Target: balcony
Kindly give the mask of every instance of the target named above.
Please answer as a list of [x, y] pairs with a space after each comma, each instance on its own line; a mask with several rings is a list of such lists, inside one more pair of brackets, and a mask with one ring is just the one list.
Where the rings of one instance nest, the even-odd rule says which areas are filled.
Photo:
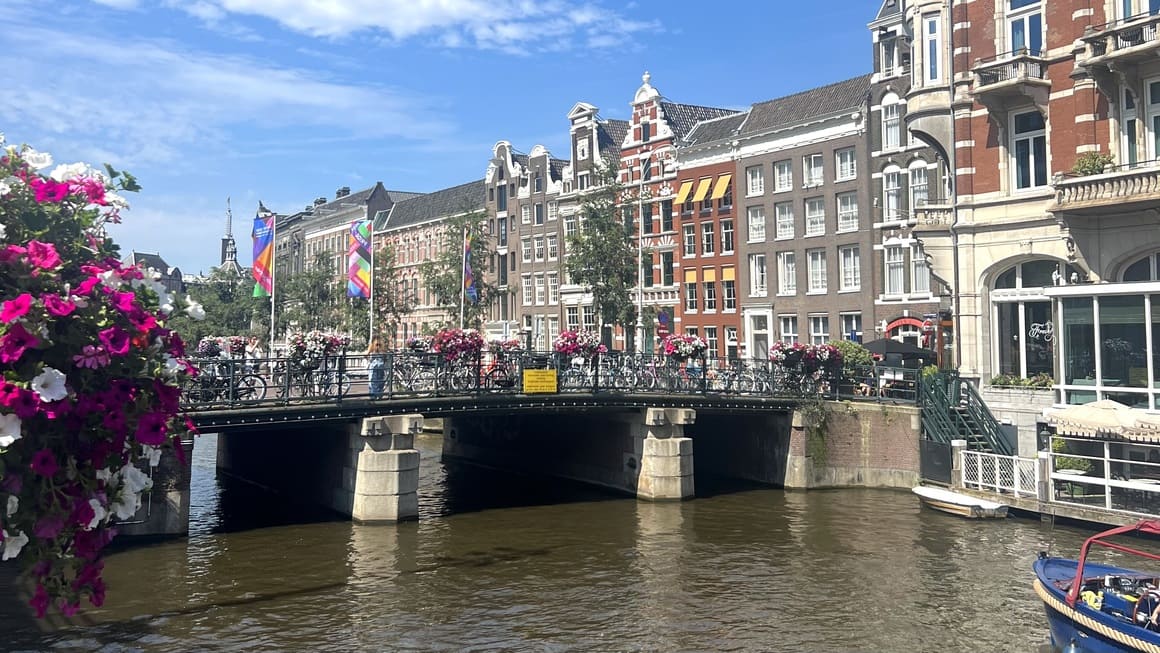
[[941, 198], [929, 198], [917, 203], [913, 210], [915, 221], [913, 232], [917, 234], [928, 232], [944, 231], [953, 223], [953, 208], [950, 200]]
[[1058, 173], [1053, 180], [1056, 199], [1048, 211], [1061, 216], [1091, 217], [1116, 213], [1126, 213], [1149, 209], [1160, 210], [1160, 160], [1141, 163], [1106, 167], [1102, 173], [1082, 176], [1071, 173]]
[[1117, 64], [1135, 63], [1155, 58], [1160, 47], [1160, 15], [1145, 14], [1087, 28], [1081, 39], [1085, 45], [1085, 51], [1077, 56], [1076, 65], [1081, 68], [1101, 67], [1106, 69]]
[[993, 117], [1003, 121], [1011, 108], [1024, 103], [1029, 99], [1043, 111], [1047, 105], [1051, 83], [1047, 73], [1047, 64], [1042, 57], [1031, 54], [1026, 48], [1015, 52], [1001, 54], [987, 59], [978, 59], [972, 69], [974, 82], [971, 94], [981, 104], [986, 107]]

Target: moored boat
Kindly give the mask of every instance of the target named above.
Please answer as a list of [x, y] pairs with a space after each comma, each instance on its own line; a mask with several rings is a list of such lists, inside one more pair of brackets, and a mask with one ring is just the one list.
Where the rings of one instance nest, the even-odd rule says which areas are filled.
[[1068, 653], [1116, 653], [1137, 652], [1160, 653], [1160, 627], [1155, 622], [1160, 620], [1160, 578], [1157, 574], [1114, 565], [1090, 563], [1087, 558], [1092, 546], [1097, 545], [1138, 557], [1142, 561], [1160, 561], [1160, 556], [1108, 539], [1118, 535], [1140, 533], [1160, 536], [1160, 522], [1146, 520], [1133, 525], [1114, 528], [1088, 538], [1083, 545], [1078, 559], [1049, 557], [1042, 553], [1034, 565], [1036, 576], [1033, 588], [1044, 603], [1053, 647]]
[[1003, 518], [1007, 516], [1008, 506], [1001, 503], [990, 501], [940, 488], [928, 486], [915, 486], [912, 491], [919, 497], [922, 504], [936, 510], [968, 518]]

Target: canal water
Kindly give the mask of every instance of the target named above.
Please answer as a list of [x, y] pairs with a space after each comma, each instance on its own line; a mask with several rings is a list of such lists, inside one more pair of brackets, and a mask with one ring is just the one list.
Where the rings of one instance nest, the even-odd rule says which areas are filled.
[[[109, 651], [836, 651], [1036, 653], [1047, 640], [1043, 610], [1033, 594], [1031, 565], [1039, 549], [1074, 555], [1086, 531], [1027, 519], [973, 522], [924, 510], [909, 492], [876, 490], [789, 492], [765, 488], [716, 486], [699, 477], [696, 501], [650, 504], [569, 484], [439, 463], [440, 437], [421, 435], [420, 521], [401, 525], [356, 525], [324, 512], [292, 505], [257, 488], [214, 476], [214, 436], [203, 436], [195, 448], [190, 538], [114, 552], [107, 562], [108, 603], [72, 623], [32, 625], [0, 610], [0, 650]], [[271, 465], [280, 457], [303, 452], [271, 452]]]

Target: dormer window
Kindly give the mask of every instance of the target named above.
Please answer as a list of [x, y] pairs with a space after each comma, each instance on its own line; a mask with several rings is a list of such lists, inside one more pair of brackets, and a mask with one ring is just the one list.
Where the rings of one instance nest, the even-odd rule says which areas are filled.
[[543, 181], [541, 173], [536, 173], [534, 179], [534, 185], [533, 192], [542, 192], [543, 188]]
[[880, 42], [881, 51], [880, 54], [880, 71], [883, 77], [892, 77], [899, 73], [897, 41], [894, 34], [891, 34]]

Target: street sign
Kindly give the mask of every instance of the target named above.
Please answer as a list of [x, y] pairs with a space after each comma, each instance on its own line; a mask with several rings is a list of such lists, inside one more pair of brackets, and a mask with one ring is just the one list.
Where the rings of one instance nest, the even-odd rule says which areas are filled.
[[525, 394], [548, 393], [558, 393], [557, 372], [553, 369], [525, 369], [523, 372], [523, 390]]

